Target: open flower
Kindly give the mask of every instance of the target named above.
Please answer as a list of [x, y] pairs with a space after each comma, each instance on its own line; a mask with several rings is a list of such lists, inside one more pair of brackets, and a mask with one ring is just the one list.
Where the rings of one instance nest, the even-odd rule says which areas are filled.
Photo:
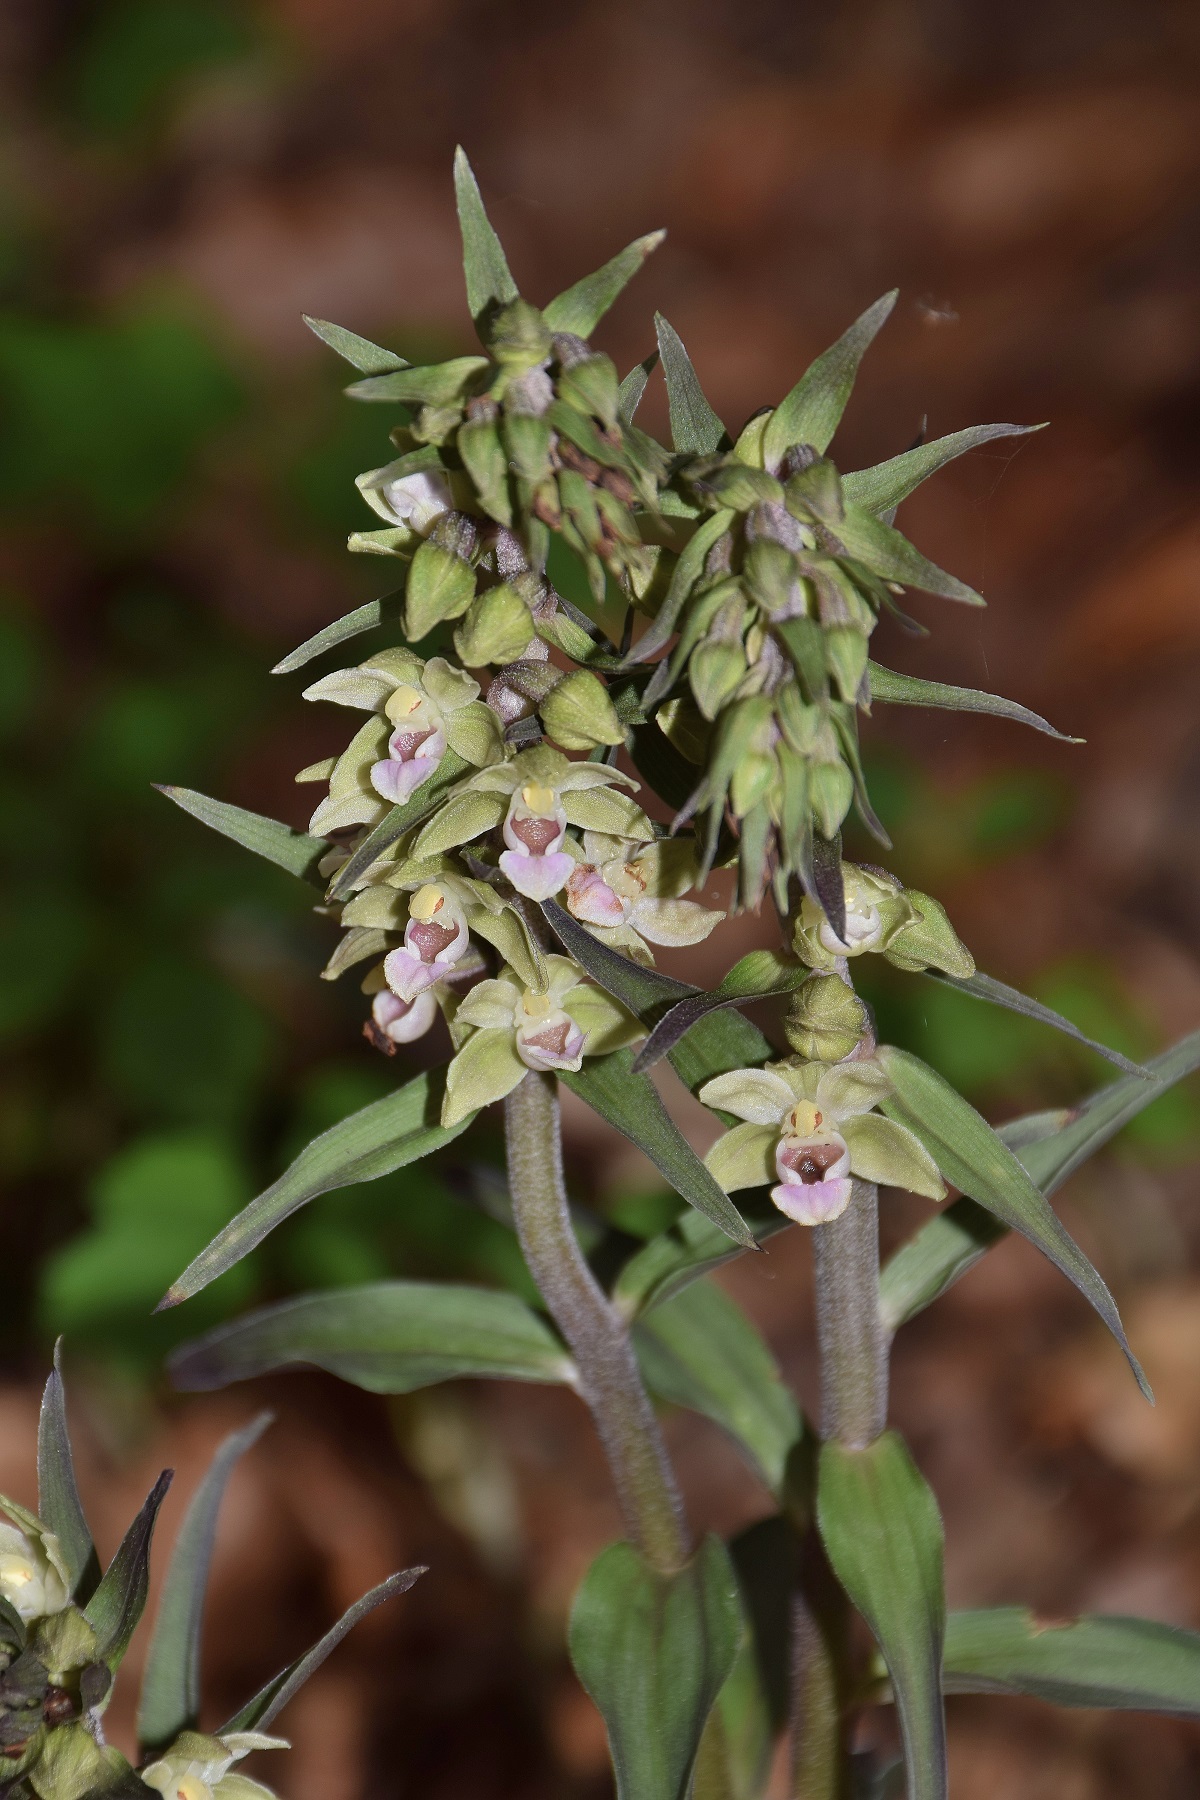
[[288, 1748], [287, 1741], [258, 1732], [228, 1732], [220, 1736], [209, 1736], [193, 1731], [183, 1731], [163, 1756], [140, 1771], [143, 1783], [171, 1800], [274, 1800], [273, 1790], [233, 1769], [233, 1764], [255, 1750]]
[[469, 933], [463, 906], [446, 884], [431, 881], [417, 888], [409, 903], [409, 917], [404, 933], [403, 946], [391, 952], [384, 961], [384, 974], [390, 989], [402, 1002], [411, 1005], [418, 996], [448, 975], [453, 965], [465, 957], [470, 947]]
[[411, 453], [377, 469], [365, 472], [356, 479], [356, 485], [374, 511], [391, 525], [405, 526], [418, 536], [425, 537], [440, 518], [454, 509], [455, 502], [449, 472], [437, 467], [413, 470]]
[[567, 881], [566, 904], [569, 911], [613, 947], [629, 950], [640, 958], [647, 957], [646, 943], [676, 947], [705, 940], [725, 914], [680, 897], [695, 883], [696, 867], [693, 845], [685, 838], [662, 839], [649, 844], [616, 838], [597, 832], [584, 832], [582, 845], [584, 861], [576, 863]]
[[0, 1518], [0, 1597], [26, 1622], [60, 1612], [67, 1606], [69, 1599], [69, 1577], [56, 1536], [44, 1527], [35, 1515], [0, 1495], [0, 1513], [7, 1516], [7, 1522]]
[[794, 948], [803, 961], [815, 969], [832, 970], [838, 959], [876, 951], [897, 966], [913, 971], [933, 967], [962, 980], [974, 974], [975, 962], [954, 931], [941, 904], [927, 895], [904, 887], [897, 878], [883, 870], [842, 863], [846, 919], [846, 938], [838, 938], [819, 903], [805, 895], [794, 925]]
[[499, 978], [481, 982], [467, 994], [457, 1009], [451, 1030], [459, 1051], [448, 1068], [442, 1125], [454, 1125], [469, 1114], [511, 1092], [528, 1071], [579, 1070], [584, 1055], [608, 1053], [644, 1035], [644, 1028], [611, 996], [587, 981], [583, 971], [569, 957], [546, 957], [547, 983], [544, 992], [522, 985], [511, 969], [505, 969]]
[[705, 1162], [725, 1192], [772, 1182], [771, 1199], [782, 1212], [799, 1223], [815, 1225], [837, 1218], [850, 1202], [853, 1176], [864, 1181], [898, 1186], [939, 1201], [946, 1192], [937, 1167], [919, 1140], [904, 1127], [872, 1110], [890, 1093], [890, 1080], [877, 1062], [866, 1060], [836, 1064], [785, 1062], [758, 1069], [737, 1070], [713, 1079], [699, 1091], [703, 1103], [747, 1121], [729, 1130], [711, 1149]]

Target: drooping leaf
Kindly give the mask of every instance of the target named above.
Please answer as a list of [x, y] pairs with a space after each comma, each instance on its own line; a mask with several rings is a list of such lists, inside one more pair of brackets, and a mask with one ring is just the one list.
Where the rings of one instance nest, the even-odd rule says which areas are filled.
[[658, 345], [666, 384], [673, 445], [676, 451], [692, 455], [706, 455], [728, 446], [730, 440], [724, 426], [704, 394], [689, 356], [678, 334], [662, 315], [656, 313], [655, 322]]
[[729, 1237], [748, 1248], [757, 1247], [749, 1227], [671, 1119], [650, 1078], [632, 1073], [633, 1053], [624, 1048], [602, 1057], [587, 1058], [579, 1072], [560, 1071], [560, 1079], [581, 1099], [645, 1153], [684, 1200], [719, 1226]]
[[1019, 1230], [1058, 1267], [1090, 1302], [1122, 1348], [1144, 1393], [1151, 1398], [1146, 1378], [1130, 1348], [1113, 1297], [1095, 1269], [1057, 1217], [1027, 1171], [982, 1117], [935, 1071], [907, 1052], [885, 1045], [878, 1055], [893, 1084], [893, 1094], [883, 1102], [883, 1111], [914, 1132], [930, 1152], [946, 1180], [1012, 1228]]
[[1027, 1694], [1056, 1705], [1140, 1711], [1200, 1718], [1200, 1634], [1134, 1617], [1095, 1615], [1064, 1621], [1041, 1621], [1023, 1607], [951, 1612], [947, 1619], [943, 1682], [945, 1692]]
[[1062, 742], [1078, 744], [1084, 741], [1058, 731], [1039, 715], [1013, 701], [981, 691], [924, 680], [885, 669], [871, 660], [868, 670], [871, 698], [882, 702], [979, 713], [1023, 723]]
[[477, 326], [491, 307], [505, 304], [518, 297], [518, 290], [510, 271], [504, 251], [486, 213], [477, 182], [464, 151], [460, 146], [455, 153], [454, 172], [457, 206], [461, 233], [465, 282], [469, 309]]
[[909, 1800], [945, 1800], [947, 1789], [945, 1728], [941, 1686], [942, 1649], [945, 1624], [942, 1524], [936, 1500], [900, 1437], [889, 1430], [866, 1449], [851, 1450], [833, 1440], [822, 1446], [819, 1461], [817, 1515], [821, 1537], [837, 1578], [871, 1628], [886, 1661], [899, 1712], [905, 1751]]
[[295, 830], [282, 823], [183, 787], [156, 784], [159, 791], [183, 810], [228, 838], [299, 877], [318, 883], [317, 864], [330, 848], [326, 841]]
[[671, 1576], [655, 1572], [626, 1542], [612, 1545], [594, 1561], [576, 1597], [570, 1621], [570, 1652], [577, 1674], [605, 1720], [616, 1777], [618, 1800], [686, 1800], [701, 1736], [714, 1702], [735, 1661], [743, 1629], [736, 1577], [724, 1546], [710, 1535], [686, 1567]]
[[145, 1749], [158, 1749], [172, 1742], [181, 1730], [194, 1729], [199, 1718], [201, 1629], [218, 1513], [230, 1474], [240, 1457], [260, 1438], [274, 1416], [264, 1411], [245, 1427], [229, 1435], [219, 1447], [204, 1478], [192, 1498], [174, 1545], [159, 1605], [141, 1688], [137, 1718], [138, 1744]]
[[114, 1672], [122, 1659], [143, 1612], [147, 1598], [150, 1546], [158, 1513], [173, 1476], [173, 1471], [167, 1470], [159, 1477], [142, 1508], [126, 1533], [113, 1559], [83, 1612], [97, 1633], [97, 1656]]
[[638, 238], [592, 274], [581, 279], [550, 302], [542, 311], [545, 322], [553, 332], [572, 333], [586, 339], [648, 257], [665, 238], [665, 231], [659, 230]]
[[[742, 1246], [732, 1243], [723, 1231], [695, 1211], [687, 1208], [670, 1228], [649, 1241], [623, 1265], [612, 1287], [612, 1300], [627, 1319], [636, 1320], [710, 1272], [744, 1253]], [[742, 1210], [759, 1244], [789, 1226], [790, 1220], [769, 1203], [757, 1204], [767, 1194], [765, 1189], [742, 1194]]]
[[267, 1234], [309, 1200], [335, 1189], [381, 1177], [424, 1157], [460, 1135], [470, 1125], [473, 1113], [449, 1129], [439, 1125], [445, 1071], [424, 1071], [394, 1093], [354, 1113], [312, 1141], [277, 1180], [229, 1223], [186, 1269], [161, 1302], [159, 1308], [172, 1307], [202, 1290], [259, 1244]]
[[635, 1347], [647, 1385], [660, 1399], [699, 1412], [727, 1430], [771, 1492], [780, 1492], [786, 1459], [800, 1436], [801, 1424], [796, 1404], [759, 1332], [733, 1300], [710, 1281], [697, 1281], [643, 1317], [634, 1330]]
[[1045, 429], [1044, 425], [1024, 426], [1009, 424], [993, 424], [971, 427], [915, 447], [872, 467], [846, 474], [842, 478], [843, 491], [847, 500], [879, 516], [890, 513], [927, 478], [961, 455], [985, 443], [1004, 437], [1022, 436]]
[[631, 425], [651, 375], [660, 358], [657, 349], [633, 367], [621, 381], [618, 392], [618, 416], [625, 425]]
[[770, 951], [753, 951], [739, 960], [713, 991], [689, 996], [675, 1003], [659, 1021], [635, 1059], [634, 1072], [645, 1072], [666, 1056], [703, 1017], [712, 1012], [773, 996], [791, 993], [807, 979], [811, 971], [805, 966], [791, 962]]
[[64, 1386], [61, 1371], [61, 1338], [55, 1345], [52, 1371], [46, 1382], [39, 1417], [37, 1461], [38, 1465], [38, 1516], [57, 1537], [68, 1574], [70, 1595], [81, 1606], [91, 1597], [100, 1579], [99, 1561], [79, 1497], [66, 1418]]
[[448, 747], [443, 753], [435, 773], [422, 783], [406, 801], [393, 807], [357, 848], [337, 875], [330, 888], [330, 899], [344, 898], [351, 893], [356, 882], [393, 843], [439, 808], [448, 793], [471, 771], [472, 766]]
[[1107, 1046], [1089, 1037], [1062, 1015], [1032, 998], [981, 972], [966, 978], [958, 978], [930, 968], [920, 972], [946, 986], [975, 998], [995, 1004], [1049, 1026], [1083, 1045], [1129, 1075], [1148, 1082], [1154, 1079], [1146, 1069]]
[[375, 375], [387, 373], [409, 366], [406, 359], [339, 325], [307, 315], [302, 315], [303, 322], [313, 333], [364, 375]]
[[895, 289], [868, 308], [829, 349], [816, 359], [768, 420], [764, 435], [763, 452], [766, 466], [774, 470], [787, 449], [804, 443], [824, 452], [832, 439], [849, 400], [863, 355], [891, 313], [898, 295]]
[[278, 662], [271, 671], [274, 675], [294, 672], [344, 641], [385, 624], [400, 626], [404, 589], [399, 589], [364, 604], [316, 633]]
[[341, 1618], [308, 1652], [281, 1671], [219, 1729], [221, 1735], [250, 1730], [265, 1731], [309, 1678], [358, 1622], [386, 1600], [408, 1591], [427, 1570], [425, 1566], [417, 1566], [390, 1576], [351, 1606]]
[[286, 1367], [316, 1366], [371, 1392], [405, 1393], [449, 1379], [477, 1376], [544, 1382], [571, 1382], [573, 1365], [559, 1340], [522, 1299], [503, 1291], [437, 1282], [395, 1281], [324, 1290], [261, 1308], [217, 1328], [175, 1353], [170, 1364], [175, 1385], [188, 1391], [206, 1391]]

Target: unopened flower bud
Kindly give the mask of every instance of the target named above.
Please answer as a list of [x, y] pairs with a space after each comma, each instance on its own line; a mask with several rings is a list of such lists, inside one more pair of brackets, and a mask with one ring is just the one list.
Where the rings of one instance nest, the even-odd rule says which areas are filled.
[[607, 355], [590, 354], [562, 369], [556, 382], [559, 396], [581, 412], [599, 419], [607, 429], [612, 430], [617, 424], [618, 392], [619, 384], [615, 365]]
[[489, 664], [498, 666], [517, 660], [527, 648], [534, 633], [529, 607], [519, 594], [506, 582], [477, 595], [454, 633], [455, 648], [463, 663], [474, 669]]
[[834, 626], [826, 629], [823, 635], [827, 667], [837, 683], [842, 699], [849, 704], [856, 703], [869, 658], [869, 641], [865, 634], [850, 626]]
[[551, 334], [539, 310], [529, 302], [519, 297], [498, 310], [493, 319], [488, 334], [488, 347], [497, 362], [515, 368], [530, 368], [548, 359], [552, 348]]
[[907, 888], [903, 894], [916, 916], [888, 942], [884, 955], [896, 966], [913, 972], [933, 967], [956, 979], [966, 980], [976, 972], [974, 958], [956, 934], [942, 905], [930, 896]]
[[849, 809], [853, 796], [853, 777], [842, 761], [813, 763], [810, 769], [810, 792], [814, 816], [820, 833], [829, 840], [836, 836]]
[[404, 626], [406, 637], [413, 642], [421, 640], [441, 621], [460, 617], [467, 609], [475, 593], [475, 574], [469, 563], [443, 545], [427, 540], [418, 547], [409, 569], [405, 591]]
[[768, 538], [759, 538], [747, 546], [744, 564], [744, 574], [747, 587], [755, 600], [773, 618], [785, 619], [802, 615], [807, 610], [807, 592], [800, 567], [794, 554], [782, 545]]
[[747, 671], [746, 655], [741, 643], [708, 639], [693, 651], [688, 664], [688, 680], [697, 704], [706, 719], [714, 720], [724, 704], [731, 698]]
[[851, 987], [836, 974], [811, 976], [793, 996], [783, 1027], [791, 1048], [807, 1060], [835, 1063], [850, 1055], [868, 1028], [869, 1019], [866, 1007]]
[[586, 751], [600, 747], [624, 744], [625, 733], [606, 688], [597, 676], [586, 670], [577, 670], [563, 677], [541, 703], [540, 711], [546, 734], [565, 750]]

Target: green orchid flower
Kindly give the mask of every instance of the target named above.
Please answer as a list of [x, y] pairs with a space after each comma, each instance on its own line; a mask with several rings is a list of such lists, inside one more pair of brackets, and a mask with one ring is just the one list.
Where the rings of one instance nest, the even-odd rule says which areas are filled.
[[565, 904], [573, 916], [589, 926], [601, 941], [647, 963], [653, 960], [648, 945], [679, 947], [704, 941], [726, 914], [682, 897], [695, 885], [697, 868], [694, 844], [686, 837], [663, 838], [648, 844], [591, 831], [583, 832], [580, 858], [566, 883]]
[[69, 1605], [70, 1579], [57, 1537], [30, 1511], [0, 1494], [0, 1597], [22, 1621], [28, 1622], [57, 1613]]
[[140, 1771], [142, 1782], [170, 1800], [275, 1800], [274, 1791], [234, 1769], [233, 1765], [253, 1751], [289, 1748], [287, 1741], [255, 1731], [229, 1732], [221, 1736], [210, 1736], [194, 1731], [183, 1731], [164, 1754]]
[[926, 894], [907, 888], [885, 871], [843, 862], [842, 869], [847, 930], [844, 940], [837, 935], [819, 904], [806, 894], [794, 922], [793, 941], [796, 954], [813, 969], [831, 971], [842, 958], [877, 952], [894, 965], [912, 972], [933, 967], [955, 978], [966, 979], [975, 972], [974, 959], [956, 935], [941, 904]]

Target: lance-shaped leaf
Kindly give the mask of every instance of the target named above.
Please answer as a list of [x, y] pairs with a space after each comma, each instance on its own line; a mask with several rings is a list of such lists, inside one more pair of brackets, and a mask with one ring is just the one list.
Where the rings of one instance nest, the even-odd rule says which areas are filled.
[[659, 1399], [699, 1412], [721, 1426], [733, 1439], [767, 1487], [777, 1494], [781, 1489], [786, 1459], [801, 1434], [800, 1414], [771, 1353], [755, 1326], [730, 1297], [710, 1282], [700, 1280], [657, 1307], [634, 1328], [634, 1341], [642, 1371], [650, 1389]]
[[631, 369], [621, 381], [618, 392], [618, 416], [625, 425], [630, 425], [643, 396], [651, 374], [660, 359], [657, 349]]
[[364, 375], [377, 375], [391, 372], [409, 366], [406, 359], [337, 324], [303, 314], [303, 322], [313, 333]]
[[407, 1393], [445, 1380], [474, 1376], [557, 1383], [573, 1380], [573, 1367], [560, 1341], [524, 1301], [509, 1292], [445, 1283], [400, 1281], [375, 1283], [299, 1296], [252, 1312], [214, 1330], [175, 1353], [170, 1365], [175, 1386], [188, 1391], [206, 1391], [287, 1367], [314, 1365], [373, 1393]]
[[812, 841], [813, 897], [822, 908], [833, 932], [840, 941], [845, 942], [846, 927], [845, 892], [842, 864], [842, 847], [840, 831], [833, 839], [827, 839], [815, 830]]
[[274, 674], [291, 673], [301, 668], [322, 654], [351, 638], [383, 625], [400, 626], [404, 593], [400, 588], [364, 604], [316, 633], [278, 662], [270, 672]]
[[410, 1589], [427, 1570], [425, 1566], [418, 1566], [392, 1575], [353, 1604], [336, 1624], [307, 1652], [274, 1677], [219, 1729], [222, 1737], [234, 1732], [268, 1729], [276, 1717], [355, 1625], [383, 1602]]
[[341, 899], [350, 894], [358, 880], [385, 851], [401, 837], [438, 809], [448, 794], [464, 777], [472, 772], [472, 766], [448, 747], [443, 753], [436, 770], [407, 800], [393, 807], [351, 855], [330, 886], [330, 899]]
[[137, 1717], [138, 1743], [145, 1749], [158, 1749], [173, 1741], [180, 1731], [195, 1727], [199, 1716], [201, 1629], [218, 1513], [230, 1474], [240, 1457], [260, 1438], [274, 1415], [263, 1411], [247, 1426], [229, 1435], [219, 1447], [206, 1474], [189, 1505], [174, 1546], [159, 1605], [142, 1684]]
[[938, 567], [920, 553], [910, 541], [894, 528], [860, 507], [847, 506], [844, 518], [836, 525], [836, 534], [849, 556], [863, 562], [877, 575], [887, 580], [973, 606], [984, 606], [984, 600], [973, 588]]
[[866, 1449], [851, 1450], [834, 1441], [820, 1449], [817, 1512], [820, 1534], [837, 1579], [870, 1626], [886, 1662], [900, 1715], [910, 1800], [946, 1800], [947, 1782], [944, 1712], [941, 1690], [942, 1647], [945, 1624], [942, 1523], [936, 1501], [898, 1434], [887, 1431]]
[[[707, 1274], [743, 1253], [743, 1247], [733, 1243], [722, 1230], [694, 1211], [687, 1208], [668, 1230], [651, 1239], [623, 1265], [614, 1283], [610, 1297], [626, 1319], [637, 1320]], [[760, 1245], [792, 1222], [768, 1201], [766, 1188], [742, 1195], [742, 1211]]]
[[870, 306], [829, 349], [816, 359], [768, 420], [763, 439], [764, 462], [769, 469], [775, 469], [786, 450], [803, 443], [824, 452], [833, 437], [847, 405], [863, 355], [891, 313], [898, 295], [895, 289]]
[[742, 1634], [742, 1618], [735, 1574], [724, 1546], [710, 1535], [686, 1567], [671, 1576], [653, 1571], [627, 1542], [605, 1549], [592, 1565], [576, 1597], [571, 1615], [569, 1645], [576, 1672], [606, 1722], [619, 1800], [686, 1800], [701, 1736], [716, 1697], [735, 1661]]
[[[365, 378], [348, 386], [344, 392], [353, 399], [368, 402], [445, 405], [461, 400], [477, 377], [488, 367], [487, 358], [476, 355], [467, 355], [434, 365], [406, 367], [389, 373]], [[356, 541], [367, 541], [367, 534], [356, 534]], [[412, 541], [407, 537], [400, 540], [402, 545]]]
[[97, 1656], [114, 1672], [125, 1653], [145, 1606], [147, 1596], [150, 1546], [158, 1513], [173, 1478], [173, 1471], [167, 1470], [159, 1477], [138, 1515], [129, 1528], [116, 1554], [84, 1610], [85, 1616], [97, 1633]]
[[655, 322], [658, 346], [667, 387], [669, 414], [673, 444], [676, 451], [692, 455], [710, 454], [728, 445], [730, 441], [726, 429], [704, 394], [689, 355], [675, 330], [662, 315], [656, 313]]
[[638, 238], [593, 273], [574, 284], [550, 302], [543, 310], [544, 321], [552, 332], [572, 333], [588, 339], [599, 322], [649, 256], [665, 239], [666, 231], [658, 230]]
[[979, 713], [1023, 723], [1062, 742], [1081, 743], [1085, 740], [1061, 733], [1035, 712], [1003, 697], [976, 690], [924, 680], [885, 669], [872, 661], [867, 664], [871, 699], [889, 703]]
[[55, 1345], [52, 1370], [45, 1386], [39, 1419], [37, 1455], [38, 1475], [38, 1516], [57, 1538], [69, 1579], [69, 1593], [79, 1606], [88, 1602], [100, 1580], [99, 1561], [78, 1493], [65, 1410], [65, 1393], [61, 1370], [61, 1338]]
[[635, 1073], [645, 1072], [669, 1053], [700, 1020], [712, 1012], [770, 997], [791, 993], [805, 981], [811, 972], [807, 967], [770, 950], [752, 951], [738, 961], [712, 992], [691, 995], [676, 1002], [658, 1022], [634, 1061]]
[[667, 591], [653, 621], [634, 647], [627, 659], [627, 666], [632, 668], [649, 660], [666, 646], [675, 629], [679, 616], [694, 583], [702, 572], [708, 552], [730, 525], [733, 518], [732, 512], [726, 509], [717, 512], [698, 526], [677, 560]]
[[293, 1161], [283, 1175], [230, 1222], [192, 1262], [160, 1303], [159, 1310], [176, 1305], [202, 1290], [256, 1247], [270, 1231], [310, 1200], [332, 1190], [381, 1177], [418, 1160], [459, 1136], [470, 1125], [473, 1113], [448, 1129], [439, 1124], [444, 1084], [444, 1070], [424, 1071], [392, 1094], [357, 1111], [312, 1141]]
[[518, 290], [509, 269], [505, 253], [486, 213], [477, 182], [464, 151], [460, 146], [455, 152], [454, 173], [457, 206], [462, 242], [464, 272], [469, 310], [477, 326], [490, 308], [505, 304], [518, 297]]
[[970, 996], [1002, 1007], [1049, 1026], [1086, 1047], [1129, 1075], [1148, 1082], [1154, 1079], [1148, 1070], [1100, 1042], [1089, 1037], [1062, 1015], [1032, 998], [979, 971], [967, 978], [952, 977], [940, 971], [928, 969], [920, 972], [930, 978]]
[[1152, 1399], [1148, 1383], [1131, 1350], [1112, 1295], [1095, 1269], [1054, 1213], [1025, 1168], [981, 1116], [944, 1079], [915, 1056], [887, 1045], [877, 1053], [893, 1084], [893, 1094], [883, 1102], [883, 1111], [913, 1131], [931, 1153], [946, 1180], [1009, 1226], [1021, 1232], [1059, 1268], [1093, 1306], [1121, 1346], [1145, 1395]]
[[951, 1612], [946, 1622], [944, 1691], [1030, 1695], [1056, 1705], [1151, 1712], [1200, 1718], [1200, 1634], [1139, 1618], [1097, 1615], [1066, 1621], [1042, 1621], [1021, 1607]]
[[918, 486], [952, 460], [981, 445], [999, 438], [1025, 435], [1044, 429], [1044, 425], [991, 424], [971, 427], [915, 447], [872, 467], [846, 474], [841, 479], [846, 500], [877, 515], [890, 514]]
[[295, 830], [280, 822], [179, 786], [155, 784], [159, 791], [183, 810], [226, 837], [301, 878], [320, 883], [316, 865], [330, 847], [326, 841]]
[[578, 1072], [560, 1071], [560, 1079], [589, 1106], [643, 1151], [681, 1197], [721, 1228], [732, 1239], [748, 1248], [756, 1248], [753, 1233], [670, 1117], [649, 1077], [633, 1074], [631, 1051], [619, 1050], [602, 1057], [587, 1058]]

